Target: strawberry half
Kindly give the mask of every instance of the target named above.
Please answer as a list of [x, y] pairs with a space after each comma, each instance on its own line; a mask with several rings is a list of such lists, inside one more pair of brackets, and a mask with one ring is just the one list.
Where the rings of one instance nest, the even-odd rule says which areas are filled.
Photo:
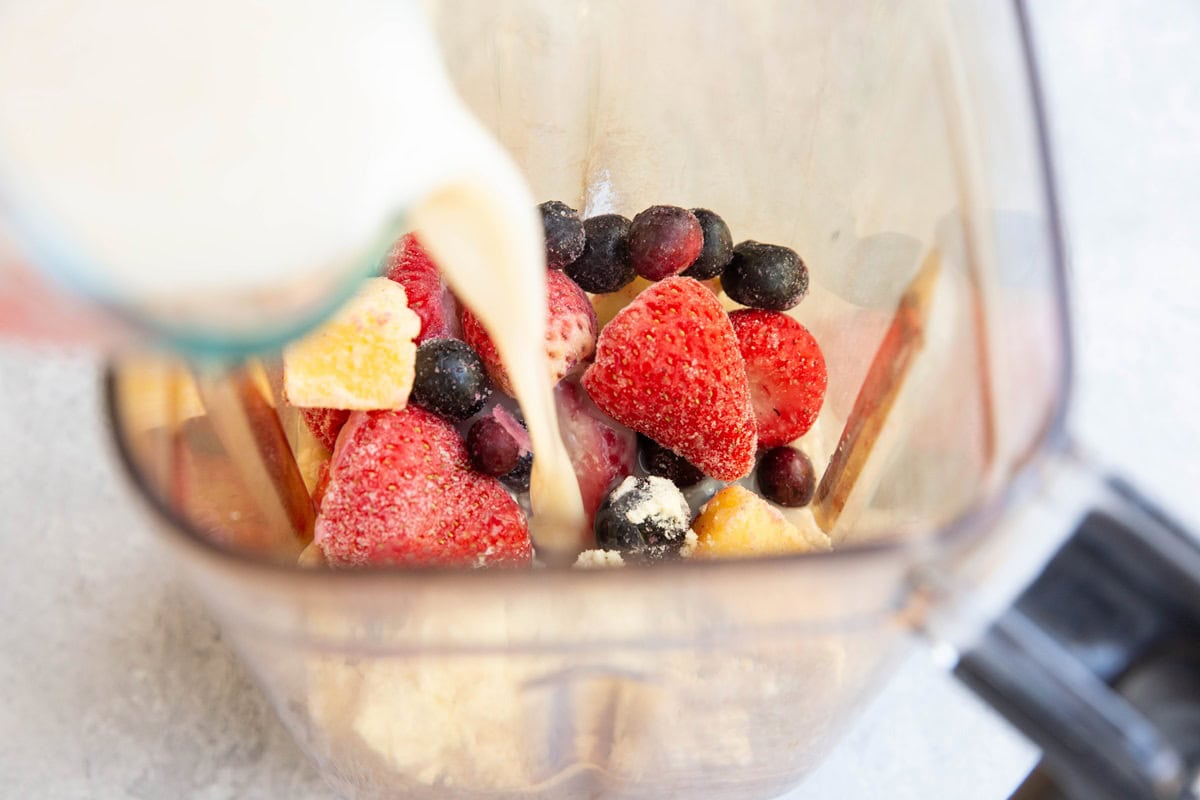
[[532, 550], [524, 512], [496, 479], [472, 471], [464, 445], [455, 428], [434, 414], [411, 405], [402, 411], [354, 412], [343, 429], [332, 457], [313, 538], [334, 567], [386, 564], [463, 566], [522, 565], [531, 562]]
[[756, 446], [756, 430], [744, 362], [729, 319], [717, 298], [701, 283], [691, 278], [671, 277], [643, 291], [603, 329], [597, 343], [596, 360], [583, 376], [583, 384], [599, 408], [621, 423], [671, 449], [714, 478], [733, 482], [752, 471]]
[[822, 405], [827, 385], [827, 373], [824, 357], [816, 341], [804, 326], [784, 313], [762, 310], [740, 310], [729, 314], [745, 363], [758, 431], [759, 446], [765, 448], [787, 444], [807, 432], [815, 421]]
[[611, 489], [625, 477], [634, 473], [637, 455], [637, 439], [633, 432], [617, 424], [597, 408], [580, 385], [573, 380], [566, 380], [557, 385], [555, 395], [560, 434], [572, 462], [590, 525], [598, 508]]
[[421, 330], [415, 341], [419, 344], [427, 339], [457, 335], [457, 301], [445, 283], [437, 266], [414, 234], [410, 233], [401, 238], [393, 247], [386, 260], [386, 277], [404, 286], [408, 301], [408, 305], [421, 319]]
[[[556, 384], [577, 364], [589, 358], [595, 352], [598, 324], [595, 312], [587, 296], [573, 280], [561, 271], [547, 269], [548, 313], [545, 350], [552, 384]], [[495, 345], [479, 320], [468, 310], [464, 310], [462, 324], [464, 339], [481, 357], [493, 382], [505, 393], [513, 395], [512, 387]]]

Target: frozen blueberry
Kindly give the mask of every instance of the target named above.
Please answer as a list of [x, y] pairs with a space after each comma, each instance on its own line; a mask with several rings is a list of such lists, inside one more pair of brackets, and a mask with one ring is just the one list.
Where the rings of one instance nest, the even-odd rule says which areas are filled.
[[764, 498], [785, 507], [801, 507], [806, 505], [813, 499], [816, 483], [814, 468], [808, 456], [793, 447], [782, 446], [768, 450], [761, 459], [757, 468], [758, 489]]
[[501, 480], [511, 488], [517, 491], [528, 491], [530, 487], [533, 458], [533, 453], [525, 450], [519, 458], [516, 466], [509, 472], [500, 476]]
[[629, 259], [628, 236], [631, 224], [629, 220], [617, 214], [607, 214], [586, 219], [583, 224], [586, 234], [583, 252], [576, 260], [565, 268], [566, 274], [588, 293], [607, 293], [616, 291], [631, 282], [637, 275]]
[[597, 548], [618, 551], [635, 557], [657, 559], [676, 554], [685, 540], [690, 520], [690, 509], [681, 492], [671, 481], [656, 476], [644, 477], [628, 476], [610, 493], [597, 510], [594, 523]]
[[732, 259], [721, 276], [721, 285], [727, 295], [740, 304], [754, 308], [783, 311], [794, 307], [808, 291], [808, 270], [796, 252], [785, 247], [745, 240], [734, 248]]
[[547, 266], [552, 269], [561, 270], [574, 261], [583, 253], [585, 245], [585, 232], [583, 222], [578, 212], [560, 201], [548, 201], [538, 205], [542, 217], [546, 250]]
[[652, 475], [664, 478], [671, 481], [680, 488], [686, 488], [694, 485], [704, 479], [704, 473], [681, 456], [643, 435], [638, 433], [639, 445], [645, 470]]
[[472, 348], [460, 340], [449, 338], [436, 338], [424, 342], [418, 347], [415, 360], [415, 374], [410, 398], [419, 406], [453, 420], [462, 421], [478, 413], [492, 392], [483, 363]]
[[629, 230], [629, 250], [631, 263], [637, 273], [648, 280], [657, 281], [681, 273], [692, 265], [703, 249], [703, 230], [697, 217], [686, 209], [674, 206], [658, 205], [646, 209], [634, 217]]
[[683, 272], [684, 276], [702, 280], [714, 278], [721, 274], [732, 258], [733, 244], [730, 229], [722, 218], [708, 209], [696, 208], [690, 211], [699, 221], [703, 234], [703, 246], [700, 254], [688, 269]]

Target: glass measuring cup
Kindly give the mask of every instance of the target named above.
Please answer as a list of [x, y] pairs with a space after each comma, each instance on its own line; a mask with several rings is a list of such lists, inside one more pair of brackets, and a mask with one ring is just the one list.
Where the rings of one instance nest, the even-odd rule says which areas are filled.
[[[815, 764], [896, 653], [906, 621], [919, 616], [917, 576], [996, 528], [996, 516], [1060, 442], [1067, 356], [1060, 263], [1019, 27], [1011, 6], [955, 8], [880, 3], [852, 11], [835, 4], [594, 6], [524, 3], [471, 10], [445, 3], [432, 9], [450, 70], [468, 103], [516, 156], [541, 198], [630, 213], [655, 201], [714, 207], [727, 217], [737, 236], [790, 244], [813, 266], [814, 291], [796, 313], [825, 346], [832, 376], [828, 407], [806, 444], [820, 467], [832, 463], [861, 397], [891, 396], [843, 502], [828, 504], [840, 548], [830, 556], [591, 574], [302, 573], [253, 560], [236, 533], [220, 547], [173, 503], [166, 519], [198, 583], [293, 732], [336, 784], [358, 796], [767, 797], [798, 781]], [[139, 438], [172, 423], [147, 410], [135, 367], [125, 366], [111, 384], [115, 418], [128, 460], [151, 498], [165, 498], [163, 472], [137, 453]], [[184, 432], [185, 455], [223, 457], [199, 424]], [[209, 510], [248, 515], [254, 504], [234, 489]], [[874, 363], [907, 364], [902, 382], [871, 382]]]
[[[440, 67], [438, 51], [416, 1], [363, 0], [309, 7], [302, 13], [270, 4], [249, 6], [230, 0], [174, 4], [127, 0], [102, 9], [70, 0], [50, 6], [32, 1], [0, 6], [0, 309], [6, 310], [0, 331], [33, 336], [46, 332], [104, 347], [147, 338], [202, 357], [231, 357], [284, 344], [313, 328], [347, 300], [396, 237], [399, 220], [444, 192], [487, 174], [485, 191], [520, 191], [519, 177], [460, 103]], [[91, 307], [87, 326], [81, 325], [66, 291], [85, 298]]]

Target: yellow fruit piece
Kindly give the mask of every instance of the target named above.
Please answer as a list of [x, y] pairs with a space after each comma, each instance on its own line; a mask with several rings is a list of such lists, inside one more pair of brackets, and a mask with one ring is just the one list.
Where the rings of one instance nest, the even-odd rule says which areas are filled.
[[[596, 312], [599, 324], [602, 328], [645, 289], [653, 285], [653, 282], [639, 276], [624, 287], [612, 293], [589, 295], [593, 308]], [[727, 312], [743, 308], [723, 293], [719, 277], [702, 282], [720, 301]]]
[[815, 526], [802, 530], [791, 524], [780, 511], [757, 495], [737, 484], [722, 489], [705, 504], [692, 526], [698, 538], [692, 555], [699, 558], [731, 558], [829, 550], [831, 546], [829, 538]]
[[205, 415], [204, 409], [191, 378], [185, 367], [173, 361], [158, 356], [134, 356], [121, 359], [116, 372], [124, 414], [128, 419], [137, 420], [140, 427], [149, 428], [158, 426], [171, 427], [186, 419]]
[[730, 312], [744, 308], [746, 308], [730, 298], [724, 293], [720, 278], [714, 278], [702, 282], [718, 299], [726, 312]]
[[650, 281], [639, 276], [624, 287], [612, 293], [589, 295], [601, 329], [622, 309], [632, 301], [643, 290], [654, 284]]
[[294, 455], [306, 487], [311, 495], [315, 490], [320, 468], [324, 464], [330, 459], [330, 453], [323, 443], [316, 438], [302, 419], [297, 418], [293, 449]]
[[[181, 362], [156, 355], [122, 356], [115, 371], [124, 417], [138, 421], [138, 427], [145, 428], [159, 426], [172, 427], [187, 419], [202, 416], [206, 413], [198, 394], [191, 374]], [[265, 398], [273, 397], [266, 371], [260, 361], [248, 360], [243, 365]]]
[[284, 391], [289, 402], [297, 406], [356, 410], [401, 409], [405, 407], [413, 383], [416, 347], [414, 341], [420, 330], [420, 318], [408, 307], [404, 287], [386, 278], [373, 278], [366, 281], [356, 296], [320, 328], [284, 348]]

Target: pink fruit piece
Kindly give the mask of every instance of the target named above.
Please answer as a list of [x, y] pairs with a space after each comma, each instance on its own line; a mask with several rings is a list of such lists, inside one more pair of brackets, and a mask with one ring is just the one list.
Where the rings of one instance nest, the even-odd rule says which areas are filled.
[[418, 344], [430, 338], [452, 336], [457, 336], [458, 303], [442, 278], [440, 270], [414, 234], [410, 233], [401, 238], [393, 247], [387, 258], [385, 276], [405, 287], [409, 307], [421, 318], [421, 330], [416, 340]]
[[584, 373], [583, 384], [599, 408], [621, 423], [667, 447], [714, 478], [727, 481], [739, 480], [752, 470], [756, 446], [756, 429], [744, 362], [731, 324], [718, 299], [701, 283], [688, 277], [670, 277], [643, 291], [606, 326], [598, 339], [595, 363]]
[[760, 448], [770, 448], [789, 443], [809, 431], [822, 406], [827, 384], [826, 364], [820, 348], [810, 332], [799, 322], [782, 312], [763, 310], [740, 310], [729, 314], [745, 363], [756, 420]]
[[[598, 325], [596, 314], [587, 296], [574, 281], [561, 271], [547, 270], [548, 316], [545, 348], [548, 370], [552, 383], [557, 383], [577, 364], [591, 357], [595, 350]], [[505, 393], [512, 395], [513, 389], [495, 344], [478, 319], [468, 310], [464, 310], [462, 323], [464, 340], [473, 347], [483, 361], [492, 380]]]
[[522, 565], [531, 562], [532, 550], [526, 520], [519, 506], [496, 479], [472, 471], [465, 447], [454, 426], [432, 413], [411, 405], [402, 411], [354, 412], [343, 429], [333, 455], [313, 537], [332, 566], [360, 566], [380, 564], [462, 566]]
[[581, 386], [573, 380], [560, 382], [555, 391], [560, 432], [574, 468], [590, 524], [601, 503], [615, 485], [634, 471], [637, 457], [636, 435], [607, 416], [590, 400]]
[[351, 412], [347, 410], [326, 408], [299, 408], [300, 413], [305, 423], [314, 436], [330, 451], [334, 449], [338, 434], [348, 419]]

